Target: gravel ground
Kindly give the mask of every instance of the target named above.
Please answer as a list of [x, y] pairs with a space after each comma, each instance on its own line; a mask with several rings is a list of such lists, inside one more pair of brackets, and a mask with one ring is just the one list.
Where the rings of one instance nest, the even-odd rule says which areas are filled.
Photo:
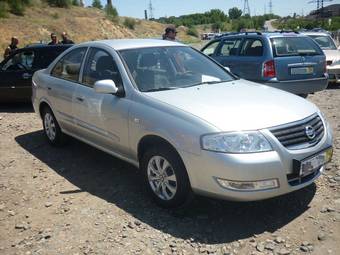
[[198, 197], [188, 208], [175, 211], [161, 209], [151, 202], [142, 185], [136, 168], [124, 162], [73, 139], [63, 148], [53, 148], [48, 145], [43, 136], [41, 122], [29, 105], [0, 105], [0, 254], [72, 254], [229, 254], [340, 254], [340, 92], [340, 87], [333, 86], [328, 90], [312, 95], [308, 99], [317, 104], [326, 115], [334, 130], [334, 147], [335, 151], [333, 161], [328, 165], [324, 175], [315, 183], [304, 189], [287, 195], [265, 201], [246, 203], [227, 202]]

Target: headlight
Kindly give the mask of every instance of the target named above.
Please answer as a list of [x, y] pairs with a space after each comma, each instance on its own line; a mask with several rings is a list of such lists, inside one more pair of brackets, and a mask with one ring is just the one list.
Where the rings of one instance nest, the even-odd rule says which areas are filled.
[[211, 151], [231, 153], [249, 153], [270, 151], [273, 149], [267, 140], [260, 132], [256, 131], [250, 131], [248, 132], [236, 132], [224, 133], [210, 134], [202, 136], [201, 145], [202, 149]]

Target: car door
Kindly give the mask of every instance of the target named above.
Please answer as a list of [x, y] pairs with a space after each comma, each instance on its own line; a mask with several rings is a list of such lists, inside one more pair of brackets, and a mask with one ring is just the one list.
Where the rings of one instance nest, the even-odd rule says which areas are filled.
[[31, 82], [32, 84], [32, 76], [35, 70], [34, 64], [35, 55], [35, 51], [32, 49], [22, 49], [3, 61], [0, 66], [0, 87], [1, 91], [0, 96], [0, 102], [30, 101], [32, 93]]
[[254, 81], [261, 81], [262, 77], [262, 64], [264, 61], [263, 57], [264, 53], [264, 44], [261, 39], [257, 38], [246, 38], [243, 42], [240, 51], [238, 59], [238, 65], [239, 63], [238, 72], [239, 77], [249, 80]]
[[211, 42], [208, 44], [201, 50], [204, 54], [209, 56], [212, 57], [214, 56], [215, 52], [218, 47], [219, 43], [220, 45], [220, 40], [216, 40], [216, 41]]
[[238, 55], [239, 49], [242, 39], [240, 38], [230, 38], [226, 37], [228, 38], [224, 38], [218, 48], [217, 48], [213, 58], [224, 66], [230, 68], [231, 72], [235, 73], [237, 76], [239, 73], [239, 67], [238, 60], [239, 56]]
[[79, 47], [73, 50], [72, 50], [62, 57], [57, 62], [52, 69], [50, 78], [47, 82], [47, 95], [57, 119], [64, 131], [74, 133], [76, 132], [76, 122], [73, 113], [73, 101], [74, 93], [76, 89], [79, 84], [79, 79], [80, 69], [84, 59], [87, 49], [87, 47]]
[[130, 104], [128, 99], [110, 94], [100, 94], [95, 92], [93, 88], [96, 81], [109, 79], [114, 81], [117, 87], [123, 89], [122, 79], [117, 64], [119, 63], [118, 56], [114, 57], [106, 49], [96, 48], [91, 48], [88, 54], [84, 67], [82, 81], [82, 85], [77, 87], [74, 98], [74, 110], [79, 130], [82, 137], [88, 141], [97, 145], [107, 150], [113, 151], [122, 155], [128, 155], [128, 109]]

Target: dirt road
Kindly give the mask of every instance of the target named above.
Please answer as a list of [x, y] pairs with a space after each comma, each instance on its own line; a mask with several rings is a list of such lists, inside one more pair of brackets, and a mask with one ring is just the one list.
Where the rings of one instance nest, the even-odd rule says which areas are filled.
[[30, 105], [0, 106], [0, 254], [46, 254], [50, 255], [63, 254], [227, 254], [340, 254], [340, 86], [332, 88], [308, 97], [323, 110], [334, 130], [334, 144], [335, 154], [324, 175], [314, 184], [300, 191], [270, 200], [248, 203], [237, 203], [200, 198], [196, 198], [189, 208], [174, 212], [161, 209], [151, 202], [141, 184], [137, 169], [126, 163], [73, 139], [64, 148], [52, 148], [46, 143], [41, 130], [41, 121], [32, 111]]

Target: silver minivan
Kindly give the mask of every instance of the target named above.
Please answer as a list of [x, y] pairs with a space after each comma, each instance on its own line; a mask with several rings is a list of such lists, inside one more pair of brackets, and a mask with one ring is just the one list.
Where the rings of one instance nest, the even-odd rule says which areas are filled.
[[300, 189], [310, 184], [322, 174], [325, 164], [330, 161], [332, 154], [332, 139], [331, 128], [321, 112], [313, 103], [287, 92], [237, 78], [211, 59], [198, 51], [177, 42], [138, 39], [132, 40], [112, 40], [84, 43], [72, 47], [53, 62], [47, 69], [36, 72], [33, 78], [33, 92], [32, 101], [36, 112], [41, 116], [46, 137], [52, 145], [60, 145], [67, 134], [130, 163], [140, 168], [146, 188], [157, 203], [165, 207], [175, 207], [185, 204], [194, 193], [218, 198], [242, 201], [260, 200], [277, 196]]
[[224, 66], [229, 68], [233, 73], [242, 78], [274, 87], [305, 97], [309, 94], [325, 89], [327, 85], [326, 57], [316, 42], [304, 35], [293, 32], [287, 32], [267, 33], [256, 32], [252, 33], [243, 33], [225, 36], [212, 41], [202, 48], [202, 52], [211, 57]]

